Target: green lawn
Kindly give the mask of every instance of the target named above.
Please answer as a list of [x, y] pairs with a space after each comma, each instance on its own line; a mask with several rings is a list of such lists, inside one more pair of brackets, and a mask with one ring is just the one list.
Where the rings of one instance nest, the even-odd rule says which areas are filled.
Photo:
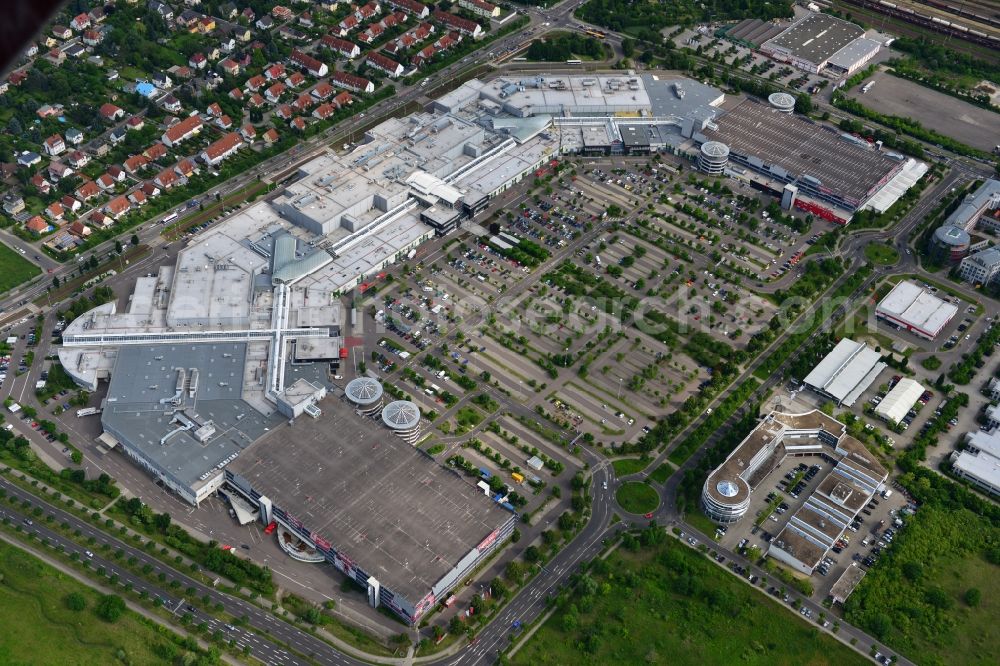
[[22, 257], [19, 253], [0, 242], [0, 293], [3, 293], [16, 286], [38, 275], [42, 271], [39, 267]]
[[631, 481], [621, 485], [616, 494], [616, 498], [620, 506], [626, 511], [638, 514], [644, 514], [653, 511], [659, 506], [660, 500], [657, 491], [648, 484]]
[[[846, 604], [847, 619], [870, 632], [921, 666], [928, 665], [995, 663], [1000, 650], [1000, 635], [996, 630], [996, 620], [1000, 615], [1000, 597], [997, 593], [997, 582], [1000, 578], [1000, 547], [1000, 529], [967, 509], [942, 508], [925, 505], [898, 534], [893, 545], [860, 584]], [[981, 591], [981, 600], [977, 606], [969, 606], [965, 594], [972, 588]], [[984, 556], [992, 550], [992, 563]]]
[[658, 467], [649, 475], [651, 479], [659, 483], [665, 483], [674, 471], [673, 466], [665, 462]]
[[664, 535], [661, 528], [657, 536], [666, 543], [632, 550], [627, 546], [617, 549], [604, 561], [597, 560], [569, 598], [561, 600], [557, 611], [509, 661], [516, 666], [635, 664], [668, 664], [672, 666], [695, 666], [741, 664], [767, 666], [852, 666], [866, 663], [866, 659], [753, 589], [693, 550]]
[[651, 461], [647, 458], [625, 458], [612, 461], [612, 465], [615, 472], [616, 476], [620, 477], [636, 473], [645, 469]]
[[871, 243], [865, 246], [864, 253], [866, 258], [875, 265], [892, 265], [898, 262], [899, 258], [899, 254], [896, 249], [888, 245], [881, 243]]
[[[106, 622], [95, 615], [94, 610], [101, 595], [20, 550], [5, 543], [0, 543], [0, 623], [0, 664], [65, 664], [103, 666], [110, 664], [172, 664], [171, 655], [179, 655], [186, 651], [177, 645], [181, 638], [148, 625], [145, 619], [129, 611], [114, 623]], [[70, 610], [65, 599], [72, 593], [82, 594], [86, 601], [86, 609], [78, 611]], [[123, 651], [123, 660], [117, 656], [119, 650]]]

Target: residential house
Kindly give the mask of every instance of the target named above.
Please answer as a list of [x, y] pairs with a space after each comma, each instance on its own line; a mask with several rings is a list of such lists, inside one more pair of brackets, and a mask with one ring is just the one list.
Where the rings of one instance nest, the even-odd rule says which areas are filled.
[[232, 126], [233, 122], [230, 116], [224, 114], [215, 120], [215, 125], [224, 130], [229, 130]]
[[324, 100], [333, 95], [335, 91], [332, 85], [324, 81], [317, 84], [311, 91], [311, 95], [317, 99]]
[[236, 41], [234, 37], [230, 36], [226, 36], [219, 42], [219, 48], [222, 52], [227, 54], [231, 53], [235, 50], [236, 46]]
[[136, 189], [127, 195], [130, 202], [136, 207], [140, 207], [146, 203], [147, 199], [145, 194], [142, 189]]
[[182, 106], [179, 100], [171, 94], [168, 94], [161, 99], [161, 104], [165, 110], [171, 113], [178, 113], [182, 110]]
[[265, 78], [269, 81], [273, 81], [282, 78], [285, 74], [286, 69], [284, 65], [280, 63], [274, 63], [265, 68], [264, 73]]
[[274, 27], [275, 23], [273, 19], [268, 15], [264, 15], [256, 21], [255, 26], [260, 30], [264, 31], [269, 30]]
[[304, 131], [307, 126], [306, 121], [301, 117], [297, 117], [292, 119], [290, 123], [291, 128], [297, 131]]
[[121, 183], [125, 181], [127, 177], [125, 170], [121, 167], [117, 165], [112, 165], [108, 167], [107, 172], [116, 182]]
[[307, 12], [303, 12], [298, 19], [299, 24], [305, 27], [311, 28], [315, 26], [311, 13]]
[[433, 12], [433, 19], [464, 34], [472, 37], [478, 39], [483, 36], [482, 26], [475, 22], [445, 11], [437, 10]]
[[186, 179], [199, 171], [200, 170], [192, 158], [184, 158], [177, 163], [174, 168], [175, 172], [180, 176]]
[[338, 109], [353, 103], [353, 98], [350, 93], [346, 91], [342, 91], [333, 98], [332, 102]]
[[67, 57], [65, 52], [57, 48], [52, 48], [48, 53], [45, 58], [50, 62], [55, 65], [62, 65], [65, 61]]
[[123, 195], [112, 199], [104, 206], [103, 211], [111, 218], [116, 221], [131, 210], [131, 203], [127, 197]]
[[33, 175], [29, 181], [42, 195], [48, 195], [52, 189], [52, 184], [40, 173]]
[[94, 8], [89, 11], [89, 15], [92, 25], [100, 24], [106, 19], [106, 15], [103, 8], [99, 6]]
[[240, 129], [240, 134], [245, 141], [251, 142], [255, 139], [256, 135], [256, 128], [251, 124], [248, 123], [243, 125]]
[[217, 118], [223, 116], [223, 111], [221, 107], [217, 102], [213, 102], [207, 107], [206, 112], [207, 115]]
[[242, 17], [246, 18], [248, 22], [253, 22], [255, 18], [255, 13], [253, 9], [249, 7], [247, 7], [242, 10], [241, 15]]
[[138, 115], [133, 115], [126, 122], [126, 126], [127, 130], [132, 131], [137, 131], [143, 129], [145, 122], [143, 117]]
[[105, 157], [110, 151], [110, 144], [99, 137], [96, 138], [88, 144], [87, 148], [95, 157]]
[[403, 74], [404, 70], [403, 66], [395, 61], [377, 52], [371, 52], [366, 55], [366, 61], [368, 65], [387, 74], [392, 78], [397, 78]]
[[322, 103], [313, 110], [312, 115], [319, 120], [325, 120], [334, 114], [337, 109], [332, 103]]
[[273, 144], [278, 140], [279, 136], [277, 132], [273, 127], [264, 133], [262, 137], [265, 143], [269, 145]]
[[286, 91], [286, 86], [280, 82], [276, 82], [265, 91], [265, 98], [273, 104], [278, 102], [281, 96]]
[[74, 174], [74, 170], [67, 165], [57, 161], [54, 161], [49, 164], [47, 171], [48, 170], [49, 179], [54, 182], [70, 176]]
[[290, 8], [280, 5], [276, 5], [271, 10], [271, 14], [275, 20], [282, 21], [289, 21], [294, 15]]
[[104, 173], [96, 179], [96, 183], [100, 189], [106, 192], [113, 191], [117, 183], [113, 177], [108, 173]]
[[208, 34], [216, 29], [216, 23], [214, 18], [210, 16], [203, 16], [199, 18], [196, 26], [197, 30], [200, 34]]
[[65, 211], [76, 214], [83, 206], [80, 201], [69, 195], [65, 195], [61, 198], [60, 203]]
[[72, 31], [69, 27], [58, 25], [53, 26], [51, 31], [53, 36], [58, 39], [62, 40], [66, 40], [72, 38]]
[[7, 79], [8, 83], [16, 87], [21, 85], [28, 77], [28, 69], [22, 69], [11, 72]]
[[8, 214], [12, 216], [22, 212], [26, 207], [23, 197], [12, 191], [5, 194], [3, 198], [3, 210]]
[[99, 210], [95, 210], [87, 217], [87, 221], [90, 226], [101, 229], [106, 229], [111, 227], [114, 221], [107, 217], [104, 213]]
[[288, 104], [281, 104], [274, 110], [274, 115], [283, 120], [288, 120], [294, 116], [294, 111], [292, 107]]
[[265, 105], [266, 101], [259, 93], [253, 93], [249, 99], [247, 105], [252, 108], [260, 108]]
[[62, 136], [58, 134], [54, 134], [44, 140], [43, 145], [44, 151], [50, 156], [55, 156], [60, 154], [66, 150], [66, 145]]
[[225, 58], [219, 64], [219, 70], [224, 74], [230, 76], [237, 76], [240, 72], [240, 64], [231, 58]]
[[203, 125], [202, 120], [196, 115], [184, 119], [172, 126], [168, 128], [161, 138], [164, 145], [171, 148], [199, 133]]
[[192, 33], [197, 32], [197, 24], [201, 14], [190, 9], [184, 9], [177, 18], [176, 23], [178, 26], [182, 26], [188, 29]]
[[78, 199], [86, 202], [93, 198], [98, 197], [101, 193], [101, 189], [94, 181], [88, 180], [81, 185], [76, 189], [74, 194]]
[[236, 18], [239, 10], [234, 3], [230, 2], [220, 6], [218, 10], [220, 16], [227, 20]]
[[285, 82], [288, 87], [293, 88], [297, 88], [304, 84], [306, 79], [300, 72], [294, 72], [285, 78]]
[[62, 206], [59, 202], [54, 202], [46, 207], [44, 212], [48, 218], [54, 222], [61, 220], [64, 216], [65, 212]]
[[210, 166], [215, 166], [219, 164], [227, 158], [237, 152], [237, 150], [245, 145], [243, 140], [239, 133], [235, 132], [230, 132], [208, 146], [201, 152], [200, 157], [204, 163]]
[[297, 49], [293, 49], [290, 57], [291, 61], [306, 69], [310, 75], [317, 78], [322, 77], [327, 75], [329, 70], [327, 65], [316, 58], [304, 53]]
[[149, 9], [157, 14], [166, 21], [170, 21], [174, 18], [174, 14], [172, 8], [164, 2], [160, 0], [149, 0], [147, 7]]
[[179, 179], [179, 176], [173, 168], [163, 169], [153, 180], [153, 183], [164, 190], [168, 190], [176, 184]]
[[314, 98], [309, 93], [301, 93], [292, 104], [293, 109], [297, 112], [301, 113], [313, 105], [315, 102]]
[[321, 43], [335, 52], [340, 54], [349, 59], [352, 59], [360, 55], [360, 48], [355, 44], [349, 41], [335, 37], [331, 35], [326, 35], [321, 39]]
[[203, 70], [207, 65], [208, 61], [206, 56], [202, 52], [197, 52], [190, 57], [188, 61], [188, 65], [194, 69]]
[[247, 80], [245, 85], [247, 90], [255, 93], [267, 84], [267, 77], [260, 75], [255, 75]]
[[413, 64], [418, 66], [430, 59], [437, 53], [437, 49], [434, 45], [430, 45], [423, 48], [414, 55], [411, 60]]
[[159, 195], [161, 191], [159, 187], [152, 181], [145, 181], [141, 187], [142, 190], [147, 197], [148, 198], [153, 198]]
[[173, 81], [167, 73], [163, 72], [157, 72], [152, 75], [151, 80], [154, 86], [160, 89], [168, 89], [173, 85]]
[[375, 88], [373, 83], [367, 79], [349, 73], [337, 71], [330, 76], [330, 80], [333, 85], [355, 92], [372, 93]]
[[294, 41], [305, 41], [309, 39], [308, 35], [287, 25], [284, 25], [278, 28], [278, 36], [283, 39]]
[[74, 150], [67, 156], [66, 160], [69, 165], [76, 170], [80, 169], [90, 162], [90, 158], [87, 154], [80, 150]]
[[376, 41], [384, 33], [385, 29], [379, 22], [368, 26], [368, 28], [359, 34], [357, 38], [361, 43], [370, 44]]
[[89, 15], [85, 13], [80, 13], [70, 21], [70, 27], [77, 32], [81, 32], [91, 26], [91, 23]]
[[84, 31], [82, 38], [83, 43], [91, 47], [95, 47], [101, 44], [104, 39], [104, 32], [100, 30], [94, 30], [93, 29]]
[[429, 15], [429, 11], [427, 6], [415, 0], [386, 0], [387, 4], [398, 9], [422, 19]]
[[123, 165], [125, 171], [129, 174], [134, 175], [141, 170], [145, 168], [149, 165], [149, 160], [143, 155], [140, 154], [131, 156], [124, 161]]
[[342, 38], [355, 29], [360, 25], [360, 20], [354, 15], [352, 14], [345, 17], [338, 25], [339, 30], [338, 33]]
[[85, 238], [91, 234], [91, 230], [83, 221], [77, 220], [72, 223], [68, 229], [69, 233], [81, 238]]
[[402, 12], [397, 11], [389, 14], [378, 23], [381, 25], [387, 30], [402, 24], [407, 20], [407, 16]]
[[168, 153], [166, 146], [160, 141], [154, 143], [145, 149], [142, 154], [151, 161], [154, 161], [163, 158]]
[[84, 135], [82, 131], [76, 128], [69, 128], [65, 134], [65, 139], [68, 144], [76, 146], [80, 145], [84, 140]]
[[105, 121], [112, 122], [119, 120], [123, 117], [125, 113], [123, 109], [111, 103], [105, 103], [99, 108], [99, 113]]
[[243, 101], [244, 94], [242, 90], [238, 88], [234, 88], [230, 90], [228, 96], [232, 99], [238, 101]]
[[484, 0], [458, 0], [458, 6], [474, 14], [487, 18], [500, 18], [501, 11], [498, 6]]
[[18, 155], [17, 160], [18, 165], [25, 167], [33, 166], [39, 163], [42, 159], [40, 155], [36, 153], [28, 151], [25, 151]]
[[381, 6], [378, 1], [373, 1], [359, 7], [355, 10], [354, 15], [359, 21], [364, 21], [372, 19], [382, 11]]
[[125, 140], [128, 130], [126, 126], [121, 126], [114, 129], [109, 133], [108, 138], [112, 145], [116, 145]]
[[25, 226], [28, 231], [37, 234], [41, 234], [47, 232], [50, 228], [48, 223], [40, 215], [36, 215], [29, 219]]

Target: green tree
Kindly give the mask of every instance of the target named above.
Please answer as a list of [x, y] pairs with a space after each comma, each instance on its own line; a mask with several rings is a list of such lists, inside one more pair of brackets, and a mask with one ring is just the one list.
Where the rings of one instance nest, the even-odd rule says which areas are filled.
[[138, 246], [140, 241], [140, 240], [137, 234], [132, 234], [130, 241], [133, 246]]
[[982, 594], [978, 588], [970, 588], [965, 592], [964, 599], [966, 604], [971, 607], [977, 607], [981, 604]]
[[65, 602], [68, 609], [75, 611], [81, 611], [85, 609], [87, 604], [86, 598], [81, 592], [72, 592], [65, 597]]
[[102, 620], [112, 623], [117, 621], [124, 614], [126, 607], [124, 600], [120, 597], [116, 595], [103, 595], [95, 608], [95, 612]]

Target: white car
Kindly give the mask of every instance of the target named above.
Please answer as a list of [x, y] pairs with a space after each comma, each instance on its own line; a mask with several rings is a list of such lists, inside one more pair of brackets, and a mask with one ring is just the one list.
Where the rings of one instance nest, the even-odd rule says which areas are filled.
[[604, 481], [603, 484], [603, 489], [606, 490], [608, 489], [608, 486], [607, 481]]

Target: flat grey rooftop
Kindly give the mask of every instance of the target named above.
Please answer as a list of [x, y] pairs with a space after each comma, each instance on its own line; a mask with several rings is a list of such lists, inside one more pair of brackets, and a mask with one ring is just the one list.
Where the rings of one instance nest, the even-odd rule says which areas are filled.
[[700, 118], [711, 118], [719, 113], [716, 108], [725, 98], [724, 93], [719, 89], [688, 78], [666, 78], [652, 74], [642, 74], [641, 79], [648, 96], [652, 115], [657, 117], [674, 116], [681, 118], [695, 117]]
[[248, 481], [252, 487], [352, 559], [382, 583], [411, 600], [419, 600], [465, 556], [511, 516], [456, 473], [440, 465], [400, 439], [379, 423], [359, 416], [339, 397], [328, 397], [319, 403], [323, 415], [319, 419], [299, 418], [291, 425], [277, 427], [227, 467]]
[[796, 115], [780, 113], [768, 105], [747, 99], [714, 121], [717, 129], [707, 129], [703, 132], [709, 139], [723, 142], [735, 153], [749, 158], [756, 157], [765, 165], [780, 167], [793, 177], [809, 176], [817, 180], [825, 187], [837, 194], [859, 202], [863, 201], [901, 164], [874, 149], [864, 148], [845, 139], [839, 132]]
[[[202, 475], [232, 455], [245, 449], [269, 427], [284, 420], [267, 418], [241, 399], [246, 351], [244, 343], [217, 344], [124, 346], [119, 349], [102, 415], [102, 425], [129, 446], [140, 451], [151, 461], [185, 485], [196, 485]], [[161, 438], [179, 427], [172, 421], [172, 406], [159, 400], [174, 397], [179, 367], [199, 369], [198, 389], [193, 399], [185, 398], [184, 414], [200, 424], [211, 420], [216, 433], [205, 442], [199, 442], [190, 431], [180, 431], [170, 436], [161, 445]]]
[[858, 25], [821, 13], [811, 13], [777, 36], [771, 39], [763, 46], [768, 47], [777, 47], [793, 56], [815, 64], [823, 63], [854, 40], [864, 35], [864, 30]]

